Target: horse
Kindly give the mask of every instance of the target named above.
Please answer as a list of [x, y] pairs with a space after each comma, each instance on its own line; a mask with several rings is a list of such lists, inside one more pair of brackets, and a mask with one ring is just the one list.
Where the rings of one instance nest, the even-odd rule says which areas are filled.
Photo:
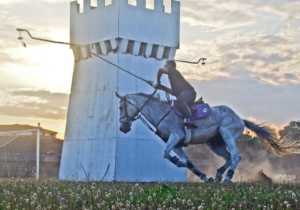
[[[203, 119], [197, 120], [192, 123], [196, 126], [190, 130], [190, 141], [186, 143], [186, 130], [183, 118], [179, 116], [174, 107], [167, 102], [154, 97], [154, 93], [149, 95], [143, 93], [129, 94], [122, 96], [116, 92], [116, 96], [120, 99], [119, 104], [119, 114], [120, 131], [127, 134], [131, 129], [132, 123], [136, 120], [142, 117], [146, 121], [149, 128], [155, 128], [155, 132], [166, 144], [164, 152], [164, 158], [170, 161], [178, 167], [185, 167], [190, 170], [202, 180], [205, 182], [218, 182], [231, 183], [236, 169], [241, 159], [241, 155], [237, 146], [237, 141], [241, 136], [246, 128], [254, 132], [266, 147], [270, 151], [278, 155], [283, 155], [295, 153], [299, 153], [299, 145], [285, 145], [276, 138], [275, 132], [269, 127], [257, 124], [248, 120], [241, 119], [230, 107], [223, 105], [211, 107], [211, 111], [210, 115]], [[225, 162], [217, 171], [215, 177], [209, 177], [194, 164], [188, 157], [183, 148], [195, 144], [207, 144], [210, 149], [217, 155], [223, 158]]]

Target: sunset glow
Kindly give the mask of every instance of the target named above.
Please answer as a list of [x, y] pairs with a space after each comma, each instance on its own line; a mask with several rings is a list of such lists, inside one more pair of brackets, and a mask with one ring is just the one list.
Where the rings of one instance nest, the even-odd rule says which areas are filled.
[[[292, 120], [300, 119], [300, 57], [300, 1], [275, 0], [261, 1], [256, 0], [246, 1], [234, 0], [230, 1], [220, 0], [203, 1], [195, 0], [183, 0], [182, 5], [181, 28], [181, 46], [176, 58], [193, 59], [204, 56], [208, 58], [207, 66], [200, 66], [180, 65], [179, 68], [197, 89], [199, 96], [203, 96], [211, 105], [226, 104], [231, 106], [243, 116], [281, 126]], [[16, 123], [35, 124], [40, 121], [45, 127], [59, 131], [61, 138], [64, 133], [66, 112], [71, 85], [73, 69], [73, 54], [69, 47], [42, 43], [26, 39], [27, 48], [22, 47], [21, 43], [16, 39], [18, 35], [15, 29], [21, 27], [30, 29], [33, 34], [42, 37], [63, 41], [69, 41], [69, 0], [41, 0], [37, 1], [23, 0], [0, 0], [0, 76], [0, 124]]]

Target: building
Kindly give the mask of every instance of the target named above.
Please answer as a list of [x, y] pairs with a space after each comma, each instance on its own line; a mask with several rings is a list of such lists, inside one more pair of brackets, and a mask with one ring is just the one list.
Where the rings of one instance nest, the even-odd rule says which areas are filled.
[[82, 6], [75, 1], [71, 2], [70, 36], [72, 43], [80, 44], [72, 48], [74, 52], [75, 64], [68, 114], [66, 132], [61, 162], [60, 175], [60, 180], [93, 180], [116, 181], [186, 181], [186, 170], [177, 168], [162, 157], [164, 146], [160, 140], [139, 122], [135, 122], [132, 131], [126, 135], [119, 132], [118, 117], [118, 100], [115, 96], [115, 91], [124, 94], [140, 92], [152, 93], [152, 88], [123, 72], [118, 71], [117, 68], [93, 56], [97, 54], [114, 63], [125, 68], [142, 77], [149, 80], [154, 80], [157, 71], [166, 59], [173, 59], [179, 44], [180, 14], [180, 5], [178, 1], [172, 0], [168, 10], [163, 0], [155, 0], [152, 7], [148, 0], [127, 1], [123, 0], [98, 0], [96, 4], [88, 0], [84, 0]]
[[[36, 131], [37, 127], [26, 125], [20, 125], [17, 124], [13, 125], [0, 125], [0, 133], [2, 134], [0, 137], [0, 177], [34, 177], [36, 172]], [[40, 177], [58, 177], [58, 172], [62, 146], [63, 141], [56, 137], [57, 133], [53, 131], [45, 129], [41, 129], [40, 152]]]

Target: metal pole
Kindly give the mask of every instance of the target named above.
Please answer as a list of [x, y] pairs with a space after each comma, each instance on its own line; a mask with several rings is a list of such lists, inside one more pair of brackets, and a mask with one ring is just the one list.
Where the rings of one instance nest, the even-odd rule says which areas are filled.
[[[21, 28], [17, 28], [16, 30], [20, 33], [19, 37], [18, 38], [22, 43], [25, 48], [26, 46], [26, 44], [22, 35], [21, 34], [23, 32], [25, 32], [31, 39], [39, 41], [52, 43], [57, 44], [61, 44], [71, 46], [81, 46], [78, 44], [67, 42], [59, 41], [48, 39], [36, 37], [31, 34], [29, 30]], [[149, 81], [132, 73], [124, 68], [110, 61], [99, 55], [98, 54], [92, 53], [92, 55], [104, 61], [105, 62], [110, 64], [127, 73], [136, 78], [141, 80], [145, 82], [149, 85], [153, 87], [152, 81]], [[203, 58], [200, 58], [196, 61], [191, 61], [185, 60], [175, 59], [175, 61], [184, 63], [193, 64], [198, 64], [201, 62], [202, 65], [205, 65], [207, 58], [201, 57]]]
[[40, 170], [40, 123], [38, 123], [37, 129], [36, 144], [36, 180], [39, 180]]

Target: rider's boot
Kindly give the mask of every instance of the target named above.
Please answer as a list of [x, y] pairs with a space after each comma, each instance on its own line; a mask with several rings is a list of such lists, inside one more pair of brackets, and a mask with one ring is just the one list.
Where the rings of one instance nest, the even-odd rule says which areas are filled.
[[192, 115], [192, 111], [190, 107], [191, 106], [189, 106], [184, 102], [182, 102], [182, 104], [184, 108], [185, 112], [184, 110], [184, 123], [187, 128], [197, 128], [197, 126], [191, 121], [190, 120], [190, 119]]
[[192, 122], [188, 119], [190, 118], [184, 118], [184, 125], [188, 128], [197, 128], [197, 125], [196, 125]]

